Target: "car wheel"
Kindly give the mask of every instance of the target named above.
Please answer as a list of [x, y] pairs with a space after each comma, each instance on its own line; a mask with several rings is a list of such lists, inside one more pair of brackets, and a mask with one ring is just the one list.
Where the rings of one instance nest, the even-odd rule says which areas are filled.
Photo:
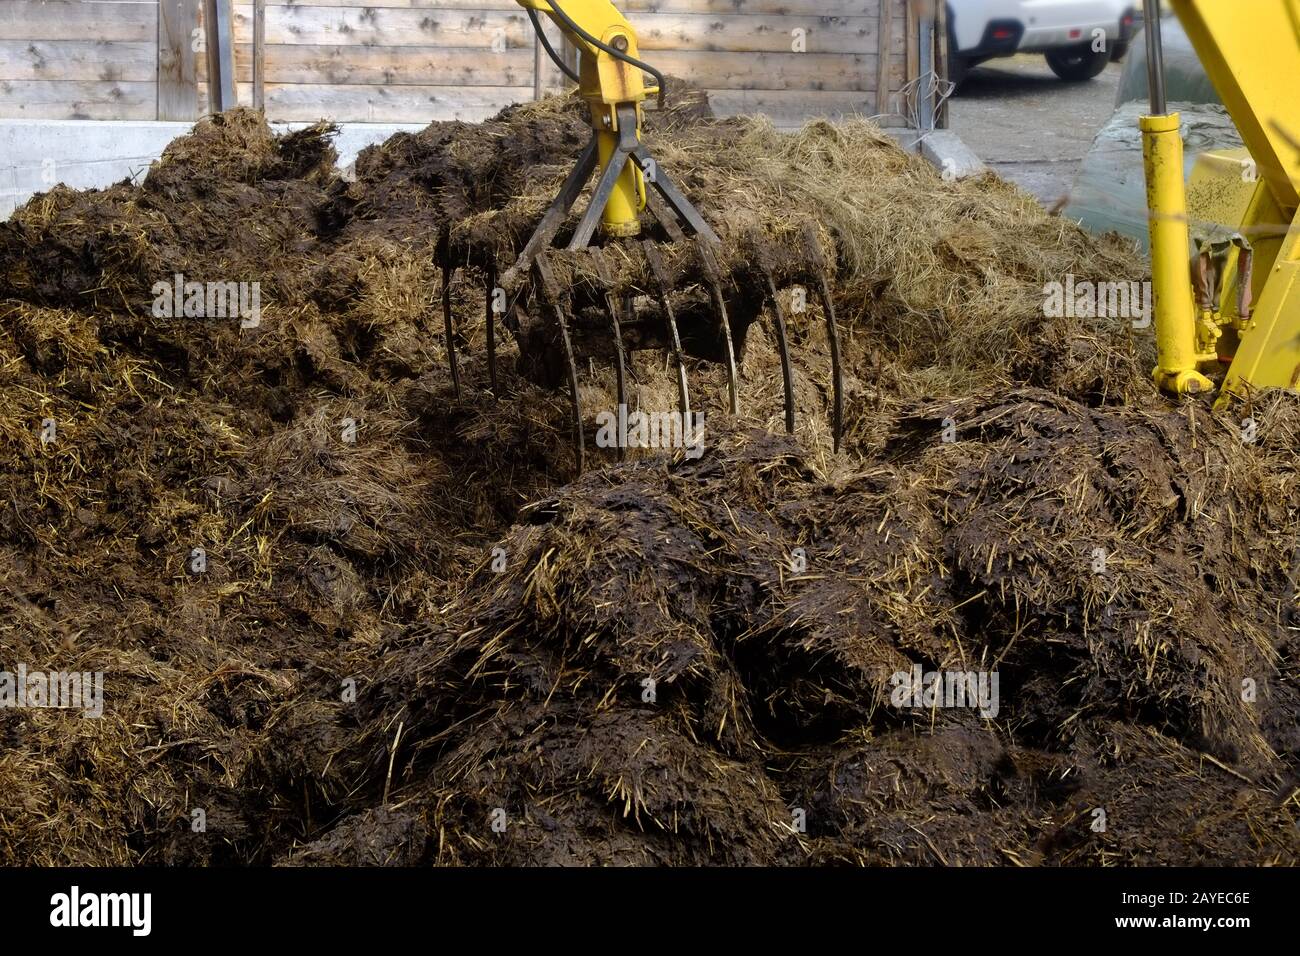
[[1111, 46], [1110, 58], [1112, 62], [1117, 62], [1121, 61], [1128, 51], [1129, 45], [1129, 41], [1115, 41]]
[[964, 57], [958, 54], [950, 52], [948, 56], [947, 75], [948, 82], [954, 83], [954, 87], [959, 87], [965, 79], [970, 66], [969, 61]]
[[1079, 46], [1051, 51], [1046, 54], [1046, 61], [1054, 73], [1063, 80], [1071, 82], [1078, 82], [1092, 79], [1102, 72], [1110, 60], [1110, 51], [1094, 52], [1089, 42]]

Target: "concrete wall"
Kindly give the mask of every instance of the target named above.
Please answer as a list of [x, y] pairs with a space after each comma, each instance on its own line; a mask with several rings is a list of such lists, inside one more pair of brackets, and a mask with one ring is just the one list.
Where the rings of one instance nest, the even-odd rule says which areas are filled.
[[[0, 221], [37, 193], [60, 183], [79, 189], [106, 187], [127, 178], [139, 180], [172, 139], [187, 132], [193, 124], [178, 122], [37, 121], [0, 119]], [[934, 131], [922, 137], [914, 130], [896, 129], [887, 130], [907, 151], [919, 153], [954, 179], [986, 172], [980, 160], [950, 131]], [[339, 154], [339, 167], [346, 172], [364, 147], [381, 142], [399, 131], [418, 132], [424, 124], [375, 124], [343, 123], [334, 144]], [[272, 123], [277, 133], [303, 127], [304, 123]]]
[[[127, 178], [142, 177], [172, 139], [189, 131], [191, 124], [180, 122], [110, 122], [87, 120], [40, 121], [30, 120], [0, 120], [0, 218], [7, 218], [14, 209], [35, 194], [60, 183], [76, 188], [103, 188]], [[419, 131], [425, 124], [343, 124], [335, 142], [341, 168], [348, 168], [363, 147], [381, 142], [400, 130]], [[279, 133], [306, 125], [302, 123], [278, 123], [271, 126]]]

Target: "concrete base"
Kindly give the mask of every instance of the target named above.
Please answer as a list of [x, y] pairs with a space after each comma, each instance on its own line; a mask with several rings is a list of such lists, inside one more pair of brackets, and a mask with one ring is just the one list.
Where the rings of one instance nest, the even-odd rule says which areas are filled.
[[945, 174], [947, 179], [960, 179], [985, 173], [990, 170], [971, 149], [952, 130], [934, 130], [924, 136], [913, 128], [892, 128], [885, 130], [905, 151], [920, 155]]
[[920, 151], [917, 146], [918, 140], [918, 132], [913, 128], [883, 127], [882, 131], [896, 142], [898, 146], [907, 152], [916, 154]]
[[964, 143], [958, 135], [949, 130], [935, 130], [920, 139], [918, 146], [922, 155], [944, 174], [945, 178], [951, 180], [961, 179], [986, 173], [990, 170], [977, 155]]
[[[106, 187], [129, 178], [138, 182], [172, 139], [188, 132], [193, 124], [182, 122], [68, 120], [8, 120], [0, 121], [0, 219], [7, 218], [14, 209], [39, 192], [46, 191], [60, 183], [77, 189]], [[339, 167], [348, 172], [362, 148], [382, 141], [400, 131], [414, 132], [424, 128], [424, 124], [375, 124], [343, 123], [334, 144], [339, 154]], [[279, 133], [311, 125], [305, 123], [272, 123], [272, 129]]]

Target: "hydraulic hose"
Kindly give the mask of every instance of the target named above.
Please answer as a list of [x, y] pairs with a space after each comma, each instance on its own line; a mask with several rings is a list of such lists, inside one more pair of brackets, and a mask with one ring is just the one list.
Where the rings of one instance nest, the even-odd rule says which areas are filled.
[[[658, 102], [662, 110], [666, 99], [666, 84], [662, 73], [643, 61], [636, 58], [605, 43], [591, 34], [569, 17], [556, 0], [547, 0], [552, 12], [562, 25], [591, 45], [605, 52], [619, 60], [640, 69], [654, 77], [658, 86]], [[534, 16], [534, 25], [537, 26], [536, 14], [530, 9]], [[575, 79], [569, 71], [565, 68], [565, 73]], [[551, 55], [555, 59], [555, 54], [551, 50]], [[549, 43], [546, 48], [550, 51]]]
[[537, 11], [531, 7], [527, 7], [527, 12], [541, 44], [548, 55], [562, 73], [575, 83], [581, 82], [579, 75], [568, 66], [558, 54], [552, 46], [539, 19]]

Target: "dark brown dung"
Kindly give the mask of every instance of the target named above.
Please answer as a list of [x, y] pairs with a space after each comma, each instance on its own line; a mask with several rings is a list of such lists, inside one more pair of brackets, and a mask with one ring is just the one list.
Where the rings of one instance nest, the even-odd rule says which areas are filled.
[[[584, 362], [579, 378], [590, 460], [576, 476], [565, 392], [534, 382], [512, 336], [500, 331], [501, 384], [488, 390], [482, 273], [469, 264], [452, 285], [463, 393], [453, 396], [442, 332], [438, 239], [517, 250], [587, 137], [577, 103], [553, 98], [476, 125], [443, 122], [364, 151], [351, 179], [339, 175], [326, 124], [275, 138], [258, 115], [239, 110], [201, 122], [136, 183], [80, 193], [60, 186], [27, 202], [0, 229], [0, 670], [104, 672], [103, 717], [52, 709], [0, 708], [0, 864], [1292, 864], [1300, 862], [1297, 532], [1300, 527], [1300, 403], [1278, 392], [1226, 411], [1161, 398], [1150, 385], [1151, 331], [1122, 320], [1045, 317], [1047, 282], [1141, 280], [1146, 266], [1126, 242], [1090, 237], [994, 177], [951, 183], [865, 122], [812, 125], [788, 137], [755, 120], [713, 120], [697, 107], [651, 116], [647, 142], [737, 256], [739, 236], [760, 234], [776, 249], [809, 220], [832, 252], [847, 385], [845, 447], [831, 451], [827, 342], [818, 305], [790, 315], [798, 429], [784, 435], [778, 356], [765, 318], [750, 328], [741, 368], [742, 416], [728, 416], [722, 367], [691, 359], [691, 396], [707, 422], [702, 454], [638, 450], [625, 464], [595, 445], [596, 412], [615, 405], [609, 364]], [[156, 286], [184, 282], [259, 282], [261, 321], [159, 314]], [[996, 708], [899, 701], [897, 674], [997, 673]], [[661, 352], [639, 352], [632, 387], [639, 408], [674, 408], [675, 372]]]

